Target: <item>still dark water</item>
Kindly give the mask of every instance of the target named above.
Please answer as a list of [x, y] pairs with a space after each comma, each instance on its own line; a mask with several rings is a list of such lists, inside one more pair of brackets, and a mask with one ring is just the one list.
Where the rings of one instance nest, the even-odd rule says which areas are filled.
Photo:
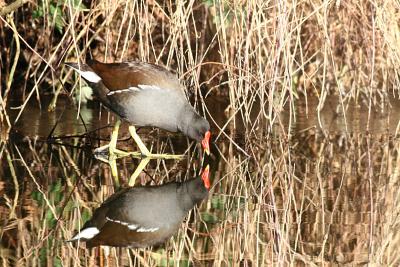
[[[396, 131], [400, 117], [400, 101], [391, 99], [381, 108], [368, 109], [365, 105], [349, 102], [342, 106], [335, 97], [327, 99], [324, 107], [319, 113], [317, 98], [297, 99], [294, 107], [277, 110], [257, 102], [248, 110], [236, 110], [221, 99], [210, 99], [206, 102], [208, 118], [212, 123], [213, 141], [211, 160], [206, 160], [211, 166], [212, 189], [209, 198], [189, 214], [177, 235], [160, 248], [138, 250], [112, 249], [109, 259], [108, 266], [210, 266], [329, 265], [399, 265], [400, 219], [399, 177], [400, 173], [400, 145]], [[42, 103], [42, 109], [34, 102], [30, 103], [0, 146], [1, 165], [0, 170], [0, 259], [3, 266], [95, 266], [101, 263], [97, 250], [86, 250], [84, 244], [65, 243], [90, 217], [94, 209], [120, 187], [126, 187], [130, 176], [138, 164], [138, 159], [125, 158], [118, 160], [119, 181], [112, 178], [109, 165], [94, 159], [92, 152], [94, 148], [107, 143], [112, 127], [100, 128], [112, 124], [113, 117], [93, 103], [81, 106], [79, 119], [76, 107], [65, 99], [60, 99], [54, 112], [48, 112], [46, 101]], [[151, 185], [190, 178], [198, 174], [203, 164], [200, 147], [180, 135], [152, 129], [140, 129], [139, 133], [146, 144], [153, 152], [186, 153], [184, 160], [152, 160], [135, 183]], [[119, 135], [118, 148], [136, 150], [124, 124]], [[19, 110], [9, 110], [10, 118], [13, 122]]]

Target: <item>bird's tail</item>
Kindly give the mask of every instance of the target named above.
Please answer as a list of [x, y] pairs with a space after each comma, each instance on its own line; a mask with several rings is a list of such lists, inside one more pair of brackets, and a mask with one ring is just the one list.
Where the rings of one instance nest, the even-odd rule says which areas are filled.
[[72, 68], [81, 75], [84, 79], [90, 83], [98, 83], [102, 80], [100, 76], [95, 73], [87, 64], [81, 64], [70, 62], [65, 62], [64, 64]]
[[79, 64], [74, 62], [64, 62], [64, 65], [66, 65], [74, 69], [75, 70], [88, 71], [90, 70], [91, 72], [91, 68], [88, 65], [83, 63]]
[[75, 235], [75, 236], [68, 240], [65, 240], [65, 242], [72, 242], [80, 240], [86, 241], [91, 239], [100, 232], [98, 228], [94, 227], [89, 227], [83, 229]]

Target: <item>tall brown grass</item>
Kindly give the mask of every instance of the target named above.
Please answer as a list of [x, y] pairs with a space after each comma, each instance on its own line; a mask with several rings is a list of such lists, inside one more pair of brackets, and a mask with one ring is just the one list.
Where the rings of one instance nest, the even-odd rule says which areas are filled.
[[[29, 2], [12, 13], [0, 17], [0, 124], [2, 129], [12, 127], [25, 111], [29, 101], [41, 104], [45, 95], [51, 95], [53, 100], [47, 109], [55, 110], [59, 95], [80, 96], [81, 80], [74, 77], [72, 71], [62, 66], [64, 60], [84, 61], [91, 57], [107, 62], [138, 59], [164, 65], [176, 71], [187, 87], [190, 100], [214, 122], [219, 130], [216, 139], [220, 160], [214, 174], [215, 180], [212, 198], [193, 214], [174, 239], [161, 251], [117, 249], [112, 251], [111, 260], [121, 265], [136, 266], [190, 264], [221, 266], [314, 265], [370, 264], [391, 266], [399, 264], [398, 253], [399, 242], [398, 141], [391, 135], [350, 134], [347, 127], [342, 133], [329, 134], [324, 127], [323, 108], [330, 95], [338, 99], [334, 112], [348, 124], [346, 109], [359, 105], [366, 106], [367, 121], [375, 107], [384, 108], [392, 96], [398, 97], [400, 55], [400, 5], [395, 1], [157, 1], [113, 1], [84, 2], [84, 6], [73, 0], [57, 5], [56, 1]], [[36, 266], [44, 264], [51, 266], [84, 266], [98, 263], [96, 253], [61, 241], [72, 236], [99, 203], [113, 192], [113, 182], [108, 167], [91, 160], [85, 151], [42, 144], [28, 138], [16, 146], [12, 143], [0, 143], [1, 168], [0, 191], [5, 192], [1, 202], [1, 238], [0, 257], [3, 265]], [[178, 168], [172, 163], [156, 162], [149, 169], [160, 182], [173, 179], [179, 174], [190, 176], [197, 167], [187, 163], [187, 168]], [[297, 117], [317, 113], [322, 131], [313, 127], [302, 133], [294, 129]], [[204, 98], [223, 98], [227, 103], [224, 121], [217, 120], [212, 107], [206, 106]], [[129, 177], [132, 163], [123, 161], [120, 167], [124, 177]], [[19, 114], [10, 119], [10, 108], [19, 108]], [[312, 96], [317, 98], [317, 104], [310, 109], [308, 103]], [[305, 98], [305, 108], [297, 104]], [[148, 177], [143, 174], [142, 182], [149, 182]]]

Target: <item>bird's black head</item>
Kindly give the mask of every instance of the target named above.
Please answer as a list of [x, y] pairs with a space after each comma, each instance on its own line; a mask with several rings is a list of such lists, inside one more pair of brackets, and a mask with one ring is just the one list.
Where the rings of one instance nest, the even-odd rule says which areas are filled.
[[210, 170], [208, 165], [203, 171], [200, 177], [193, 178], [182, 183], [179, 187], [179, 195], [181, 195], [180, 202], [179, 204], [183, 210], [187, 211], [193, 208], [194, 205], [198, 204], [207, 197], [211, 186], [210, 179]]
[[210, 155], [209, 143], [211, 134], [210, 131], [210, 125], [208, 121], [204, 118], [197, 114], [193, 108], [189, 105], [186, 105], [181, 114], [181, 118], [178, 121], [178, 129], [183, 133], [190, 138], [202, 143], [203, 148], [206, 153]]
[[196, 116], [193, 116], [192, 122], [191, 123], [188, 127], [187, 132], [187, 136], [199, 142], [203, 140], [206, 134], [210, 129], [210, 125], [208, 121], [202, 117], [196, 114]]

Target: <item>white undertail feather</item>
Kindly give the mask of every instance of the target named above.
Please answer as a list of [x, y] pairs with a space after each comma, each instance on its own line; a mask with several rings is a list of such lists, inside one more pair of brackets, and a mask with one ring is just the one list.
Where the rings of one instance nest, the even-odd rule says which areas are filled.
[[78, 71], [78, 73], [88, 81], [94, 83], [99, 83], [97, 82], [101, 81], [101, 77], [99, 76], [95, 73], [91, 71]]
[[100, 232], [98, 228], [94, 227], [88, 227], [90, 228], [86, 228], [81, 231], [70, 240], [71, 241], [73, 241], [83, 239], [87, 239], [87, 240], [91, 239], [95, 236]]
[[95, 83], [97, 83], [102, 80], [100, 76], [98, 76], [95, 72], [91, 71], [84, 71], [76, 67], [69, 65], [71, 67], [77, 72], [85, 79], [90, 82]]

